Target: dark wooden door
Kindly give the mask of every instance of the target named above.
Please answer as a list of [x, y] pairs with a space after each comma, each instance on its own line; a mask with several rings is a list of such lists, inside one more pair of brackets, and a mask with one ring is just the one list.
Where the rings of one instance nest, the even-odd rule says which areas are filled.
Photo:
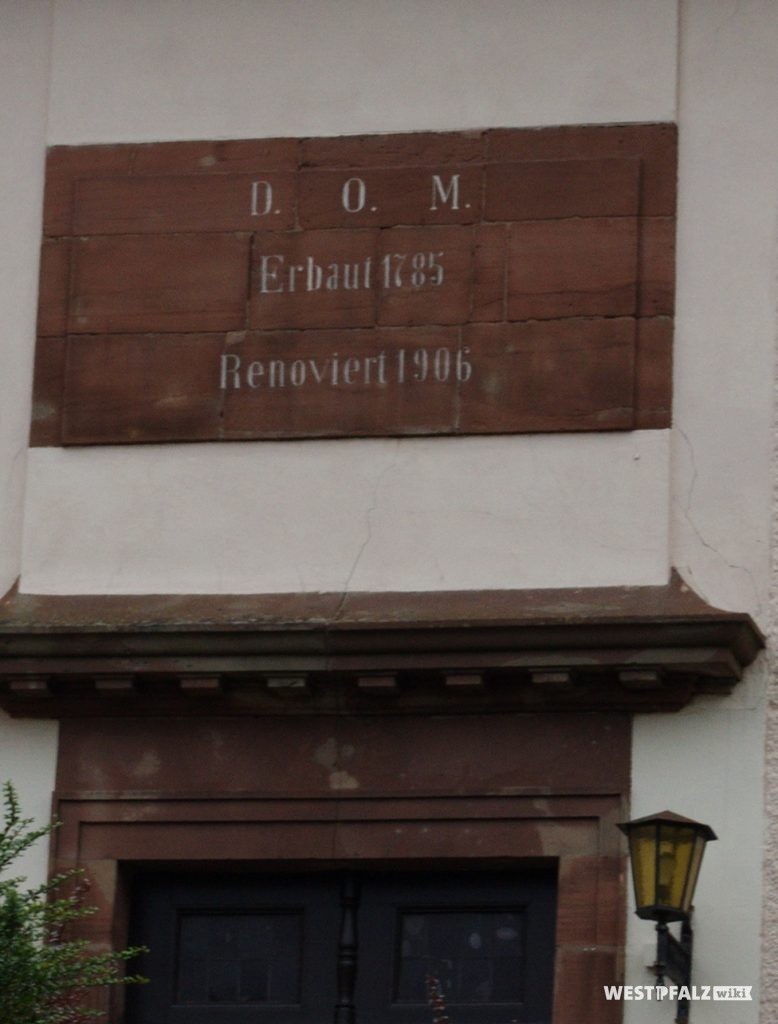
[[369, 873], [256, 876], [147, 876], [138, 885], [133, 939], [151, 948], [138, 969], [152, 981], [128, 994], [129, 1024], [436, 1024], [446, 1018], [450, 1024], [548, 1024], [551, 1018], [556, 880], [552, 872], [471, 872], [464, 873]]

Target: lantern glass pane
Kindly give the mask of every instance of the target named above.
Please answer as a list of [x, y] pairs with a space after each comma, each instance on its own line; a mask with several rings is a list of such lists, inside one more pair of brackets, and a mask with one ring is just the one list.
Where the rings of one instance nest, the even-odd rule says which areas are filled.
[[687, 880], [695, 845], [695, 832], [690, 828], [661, 824], [659, 831], [659, 876], [657, 888], [657, 903], [663, 906], [682, 909]]
[[692, 855], [688, 879], [683, 898], [683, 910], [688, 913], [692, 903], [706, 842], [705, 838], [699, 834], [695, 836], [694, 849]]
[[636, 902], [638, 908], [654, 905], [656, 901], [656, 852], [657, 830], [655, 825], [649, 824], [632, 829], [629, 836], [630, 852], [632, 863]]

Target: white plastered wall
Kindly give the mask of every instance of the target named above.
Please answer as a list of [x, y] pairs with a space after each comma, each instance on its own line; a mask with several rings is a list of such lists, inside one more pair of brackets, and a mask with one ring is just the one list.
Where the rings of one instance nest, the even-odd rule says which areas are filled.
[[[766, 631], [771, 628], [769, 605], [772, 401], [776, 330], [776, 215], [778, 211], [778, 140], [774, 115], [778, 102], [778, 5], [751, 0], [740, 3], [682, 0], [679, 55], [679, 200], [672, 493], [672, 558], [690, 584], [715, 606], [750, 612]], [[754, 986], [754, 1003], [700, 1003], [691, 1007], [694, 1024], [741, 1024], [778, 1019], [775, 922], [760, 945], [762, 883], [765, 696], [772, 658], [762, 657], [729, 699], [701, 698], [674, 716], [637, 716], [633, 736], [633, 816], [670, 808], [711, 824], [720, 837], [707, 851], [696, 899], [694, 980], [700, 985], [729, 984]], [[649, 978], [643, 966], [654, 951], [650, 925], [630, 918], [628, 979], [636, 984]], [[631, 1003], [625, 1021], [635, 1024], [671, 1019], [670, 1008]], [[759, 1017], [761, 956], [767, 970]], [[777, 898], [767, 890], [768, 906]]]
[[[27, 439], [29, 430], [31, 381], [37, 301], [37, 278], [47, 114], [51, 5], [40, 0], [28, 3], [0, 1], [0, 234], [0, 595], [7, 591], [21, 570], [22, 510]], [[0, 783], [12, 780], [17, 790], [24, 814], [44, 823], [50, 817], [57, 735], [56, 723], [12, 721], [0, 711]], [[44, 877], [47, 863], [46, 843], [38, 843], [14, 869], [36, 881]]]
[[49, 3], [24, 4], [0, 2], [0, 175], [0, 389], [0, 593], [5, 593], [20, 571], [20, 549], [25, 462], [30, 414], [30, 385], [37, 304], [37, 277], [46, 136], [51, 9]]
[[[245, 591], [553, 586], [664, 582], [672, 557], [691, 584], [714, 603], [763, 616], [767, 602], [771, 380], [773, 371], [776, 166], [775, 5], [764, 0], [686, 0], [678, 49], [676, 0], [490, 0], [485, 4], [453, 0], [56, 0], [46, 141], [51, 144], [631, 121], [680, 120], [681, 150], [675, 436], [659, 431], [620, 435], [148, 447], [73, 451], [35, 449], [28, 458], [22, 587], [43, 592]], [[638, 718], [634, 740], [633, 813], [672, 807], [711, 822], [723, 837], [710, 851], [699, 890], [698, 980], [756, 984], [759, 956], [763, 672], [757, 668], [731, 699], [698, 701], [682, 715]], [[9, 52], [33, 50], [36, 79], [24, 99], [9, 62], [0, 62], [0, 90], [17, 112], [3, 133], [14, 154], [0, 210], [10, 212], [15, 252], [26, 253], [16, 286], [7, 285], [17, 266], [5, 247], [2, 304], [20, 318], [3, 381], [2, 481], [7, 481], [28, 420], [42, 139], [20, 149], [17, 119], [42, 131], [45, 94], [46, 2], [0, 0], [0, 10], [19, 30]], [[0, 767], [35, 760], [33, 799], [44, 800], [54, 762], [50, 734], [29, 736], [27, 724], [0, 723]], [[9, 579], [18, 571], [21, 476], [3, 484], [0, 567]], [[752, 1024], [757, 1005], [694, 1007], [695, 1023]], [[629, 931], [628, 982], [648, 981], [642, 963], [651, 928], [635, 920]], [[624, 1011], [628, 1024], [669, 1019], [667, 1008], [631, 1006]]]

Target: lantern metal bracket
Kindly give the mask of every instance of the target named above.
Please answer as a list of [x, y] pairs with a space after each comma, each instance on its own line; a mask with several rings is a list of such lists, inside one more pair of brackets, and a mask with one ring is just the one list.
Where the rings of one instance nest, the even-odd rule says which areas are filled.
[[[691, 988], [691, 971], [693, 940], [690, 911], [688, 916], [682, 921], [680, 941], [671, 934], [666, 922], [661, 921], [656, 924], [657, 938], [657, 959], [654, 967], [659, 985], [663, 985], [665, 976], [669, 977], [678, 987], [687, 989]], [[675, 1024], [687, 1024], [689, 1017], [689, 999], [679, 997]]]

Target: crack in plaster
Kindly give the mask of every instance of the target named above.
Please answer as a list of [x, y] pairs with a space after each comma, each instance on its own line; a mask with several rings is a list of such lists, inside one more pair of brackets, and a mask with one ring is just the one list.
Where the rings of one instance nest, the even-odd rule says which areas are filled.
[[5, 520], [8, 534], [15, 535], [15, 541], [8, 542], [6, 554], [9, 561], [0, 568], [0, 573], [5, 573], [8, 579], [0, 580], [0, 592], [5, 592], [12, 580], [20, 576], [23, 562], [23, 531], [25, 488], [25, 470], [24, 459], [27, 450], [26, 443], [16, 449], [9, 462], [2, 493], [4, 497], [4, 508], [2, 513]]
[[378, 510], [378, 492], [387, 475], [397, 467], [399, 454], [399, 439], [395, 444], [395, 449], [390, 463], [384, 467], [376, 479], [373, 489], [371, 501], [365, 513], [365, 522], [366, 534], [357, 551], [343, 586], [343, 591], [336, 615], [339, 616], [347, 596], [350, 591], [350, 586], [359, 565], [372, 538], [372, 524], [371, 515]]
[[[693, 446], [687, 434], [677, 423], [676, 430], [687, 446], [692, 472], [684, 504], [674, 502], [679, 508], [685, 520], [696, 538], [702, 547], [711, 552], [725, 565], [731, 570], [742, 573], [747, 577], [754, 594], [756, 612], [754, 617], [761, 618], [763, 610], [763, 606], [759, 590], [751, 570], [745, 566], [729, 561], [722, 552], [706, 539], [692, 517], [691, 510], [694, 489], [698, 478], [698, 470]], [[694, 577], [694, 572], [688, 561], [683, 567], [690, 576]]]
[[23, 445], [17, 449], [11, 458], [6, 476], [6, 482], [4, 490], [5, 494], [11, 493], [13, 489], [14, 478], [18, 471], [18, 464], [20, 460], [24, 455], [27, 447]]

